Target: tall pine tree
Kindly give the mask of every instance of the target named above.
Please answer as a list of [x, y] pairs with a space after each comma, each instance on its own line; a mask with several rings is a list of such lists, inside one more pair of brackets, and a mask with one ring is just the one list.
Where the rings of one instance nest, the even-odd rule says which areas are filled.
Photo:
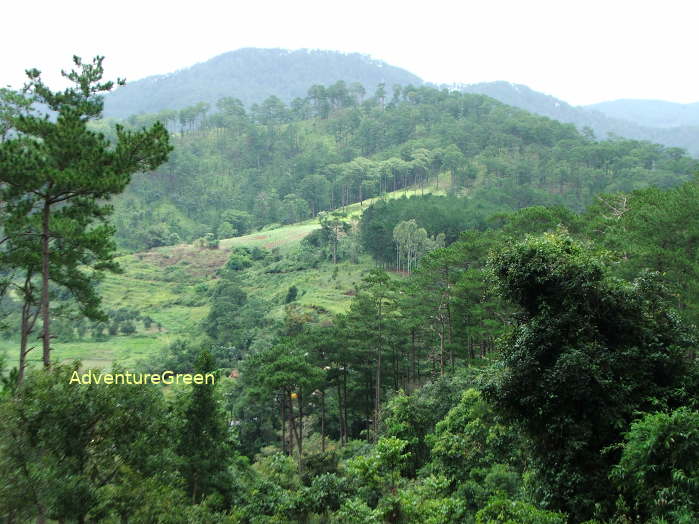
[[54, 92], [42, 82], [39, 70], [27, 70], [28, 82], [24, 89], [25, 97], [48, 108], [48, 115], [31, 111], [11, 118], [14, 136], [0, 144], [0, 200], [5, 202], [6, 220], [5, 229], [11, 240], [21, 237], [33, 238], [41, 255], [41, 284], [40, 307], [41, 311], [44, 367], [50, 366], [50, 298], [49, 287], [51, 281], [68, 289], [77, 301], [86, 317], [100, 317], [98, 296], [95, 290], [95, 272], [117, 269], [114, 259], [115, 245], [112, 240], [114, 228], [105, 221], [113, 208], [103, 203], [126, 188], [133, 173], [152, 170], [165, 161], [171, 149], [168, 132], [160, 122], [139, 131], [126, 131], [120, 126], [116, 126], [116, 140], [112, 143], [102, 134], [88, 128], [89, 121], [101, 117], [103, 106], [102, 93], [112, 89], [114, 82], [102, 82], [104, 57], [97, 57], [87, 65], [78, 57], [73, 57], [76, 69], [62, 75], [74, 84], [65, 90]]

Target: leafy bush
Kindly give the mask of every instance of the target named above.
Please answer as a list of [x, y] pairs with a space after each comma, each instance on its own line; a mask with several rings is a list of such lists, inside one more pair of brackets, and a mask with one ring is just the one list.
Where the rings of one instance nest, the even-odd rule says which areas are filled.
[[532, 505], [521, 501], [515, 501], [504, 498], [495, 497], [489, 501], [486, 507], [476, 513], [476, 524], [566, 524], [568, 520], [565, 514], [548, 511], [539, 509]]
[[670, 413], [660, 413], [650, 414], [633, 423], [625, 438], [621, 460], [612, 472], [612, 477], [622, 493], [632, 515], [637, 515], [642, 519], [662, 518], [671, 523], [699, 522], [699, 413], [682, 407]]

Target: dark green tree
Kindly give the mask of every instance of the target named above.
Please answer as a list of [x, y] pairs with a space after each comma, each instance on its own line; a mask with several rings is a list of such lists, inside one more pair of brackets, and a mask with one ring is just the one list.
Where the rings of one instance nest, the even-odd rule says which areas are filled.
[[56, 365], [48, 372], [30, 372], [23, 385], [18, 388], [11, 400], [0, 402], [0, 516], [15, 516], [15, 521], [51, 520], [85, 522], [91, 513], [98, 520], [103, 488], [122, 483], [125, 468], [144, 478], [158, 478], [162, 481], [176, 483], [171, 441], [175, 438], [172, 421], [160, 392], [152, 385], [130, 386], [119, 384], [78, 384], [70, 381], [91, 372], [79, 369], [79, 363], [72, 366]]
[[[228, 497], [231, 481], [228, 467], [233, 458], [233, 449], [227, 426], [217, 398], [216, 384], [206, 383], [198, 384], [194, 383], [190, 394], [185, 400], [183, 422], [176, 451], [182, 460], [181, 471], [187, 485], [187, 492], [193, 504], [199, 503], [208, 495], [215, 493]], [[214, 372], [214, 361], [207, 351], [201, 353], [195, 366], [195, 372], [203, 374]]]
[[574, 519], [584, 520], [599, 512], [603, 516], [610, 514], [615, 495], [608, 474], [618, 459], [618, 453], [602, 451], [621, 441], [623, 433], [637, 413], [681, 405], [698, 392], [686, 390], [684, 382], [689, 368], [684, 356], [693, 341], [675, 313], [668, 306], [662, 288], [651, 274], [630, 283], [610, 278], [601, 258], [562, 232], [509, 243], [488, 262], [497, 291], [519, 308], [515, 326], [501, 342], [502, 358], [492, 371], [482, 390], [498, 411], [520, 426], [532, 444], [542, 502], [547, 506], [570, 513]]

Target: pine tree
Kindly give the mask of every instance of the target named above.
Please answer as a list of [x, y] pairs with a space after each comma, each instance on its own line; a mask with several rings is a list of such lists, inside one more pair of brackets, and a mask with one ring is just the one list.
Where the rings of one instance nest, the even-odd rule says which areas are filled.
[[[184, 418], [177, 451], [182, 459], [181, 472], [187, 484], [187, 491], [193, 503], [199, 503], [207, 495], [217, 491], [225, 494], [227, 485], [231, 484], [228, 475], [228, 467], [232, 458], [232, 451], [227, 427], [217, 401], [215, 384], [198, 384], [194, 383], [184, 411]], [[213, 357], [207, 352], [203, 352], [199, 357], [195, 369], [196, 373], [206, 374], [214, 371]]]
[[[84, 314], [92, 318], [100, 318], [99, 299], [94, 286], [95, 272], [117, 269], [114, 259], [115, 245], [112, 240], [114, 229], [105, 221], [113, 209], [103, 202], [123, 191], [134, 173], [153, 169], [165, 161], [171, 149], [167, 130], [159, 123], [140, 131], [127, 131], [120, 126], [116, 126], [116, 140], [113, 144], [102, 134], [91, 130], [87, 123], [101, 116], [104, 102], [100, 94], [113, 88], [114, 82], [101, 82], [103, 73], [102, 57], [96, 57], [91, 64], [84, 64], [79, 57], [73, 57], [77, 70], [62, 74], [75, 85], [62, 91], [53, 92], [42, 82], [39, 70], [28, 70], [24, 97], [47, 107], [51, 114], [41, 115], [31, 111], [11, 117], [14, 136], [0, 144], [0, 200], [4, 201], [6, 214], [5, 233], [15, 240], [22, 236], [34, 238], [41, 257], [41, 284], [40, 307], [43, 326], [43, 362], [47, 368], [50, 364], [50, 281], [66, 287], [77, 300]], [[80, 269], [91, 265], [92, 271]]]

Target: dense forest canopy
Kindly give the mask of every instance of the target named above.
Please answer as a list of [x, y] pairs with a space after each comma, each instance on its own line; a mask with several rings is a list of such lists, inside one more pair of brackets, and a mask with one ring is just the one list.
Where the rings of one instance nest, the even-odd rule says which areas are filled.
[[[513, 210], [535, 204], [561, 204], [580, 211], [600, 192], [627, 191], [650, 185], [668, 187], [688, 179], [698, 164], [679, 149], [625, 139], [599, 141], [577, 131], [574, 127], [508, 107], [487, 97], [425, 87], [381, 88], [369, 94], [360, 85], [338, 82], [329, 86], [314, 85], [304, 98], [296, 98], [289, 107], [274, 96], [246, 110], [241, 101], [229, 97], [220, 100], [211, 114], [205, 104], [127, 119], [134, 128], [160, 120], [171, 130], [176, 147], [168, 162], [151, 175], [137, 177], [116, 204], [116, 224], [121, 245], [135, 250], [190, 240], [211, 234], [219, 239], [242, 234], [273, 223], [289, 224], [314, 217], [321, 211], [338, 208], [389, 192], [436, 182], [441, 172], [448, 174], [450, 191], [478, 202], [490, 202], [494, 208]], [[98, 128], [109, 131], [107, 120]]]
[[[108, 91], [99, 57], [90, 64], [76, 58], [71, 89], [51, 92], [33, 69], [29, 92], [0, 91], [0, 319], [9, 352], [0, 361], [0, 518], [7, 522], [344, 523], [687, 523], [699, 520], [699, 373], [696, 328], [699, 322], [699, 163], [679, 149], [626, 139], [599, 141], [572, 126], [524, 112], [484, 96], [423, 87], [377, 88], [371, 92], [354, 83], [317, 84], [289, 105], [273, 96], [247, 109], [238, 98], [222, 98], [211, 112], [205, 103], [130, 118], [122, 126], [101, 118], [102, 92]], [[95, 355], [82, 349], [83, 362], [60, 362], [53, 351], [59, 343], [115, 348], [160, 337], [164, 322], [166, 344], [142, 354], [129, 370], [112, 361], [97, 370]], [[109, 372], [158, 375], [164, 372], [210, 374], [216, 381], [166, 384], [73, 383], [75, 375]], [[46, 120], [29, 108], [36, 97], [49, 105], [58, 117]], [[26, 360], [38, 334], [44, 350], [40, 366]], [[131, 280], [108, 280], [106, 274], [123, 269]], [[123, 248], [136, 251], [117, 258], [114, 234]], [[197, 311], [199, 315], [178, 332], [176, 324]]]

